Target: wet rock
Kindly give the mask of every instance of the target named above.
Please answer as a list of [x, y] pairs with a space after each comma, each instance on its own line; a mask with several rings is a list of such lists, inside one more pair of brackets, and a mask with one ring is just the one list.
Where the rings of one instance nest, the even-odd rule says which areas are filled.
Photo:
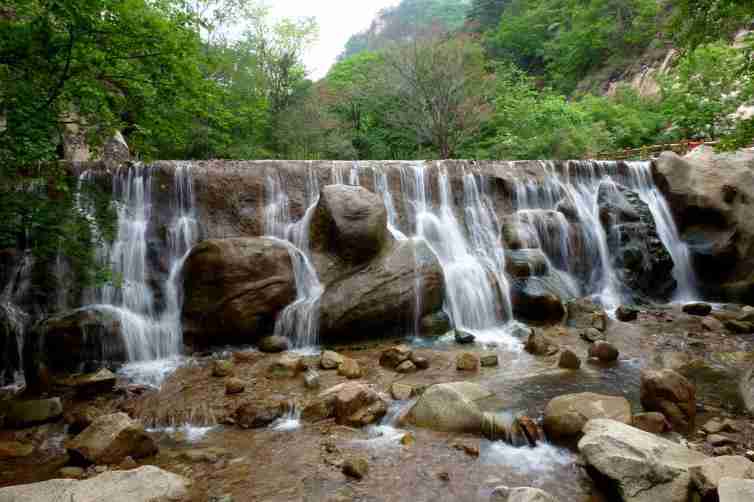
[[124, 413], [117, 413], [101, 416], [82, 432], [73, 438], [68, 447], [69, 452], [73, 455], [95, 464], [117, 464], [128, 456], [136, 459], [150, 456], [156, 453], [158, 449], [154, 441], [145, 431], [142, 425]]
[[72, 434], [77, 434], [89, 426], [95, 419], [104, 414], [104, 413], [94, 406], [89, 405], [79, 406], [69, 410], [64, 413], [64, 420], [68, 427], [68, 432]]
[[553, 355], [559, 351], [557, 346], [549, 341], [545, 335], [540, 332], [532, 331], [525, 343], [525, 350], [534, 355], [538, 355], [542, 356], [547, 355]]
[[722, 420], [718, 418], [711, 419], [702, 426], [702, 429], [709, 434], [716, 434], [722, 432], [738, 432], [739, 428], [737, 424], [733, 421], [729, 419]]
[[589, 356], [597, 359], [602, 362], [612, 362], [617, 360], [619, 356], [619, 351], [611, 344], [609, 342], [598, 340], [589, 348]]
[[314, 369], [310, 369], [305, 372], [304, 377], [305, 386], [309, 389], [317, 389], [320, 385], [320, 376], [318, 372]]
[[497, 353], [485, 353], [480, 356], [480, 363], [482, 367], [494, 367], [498, 366], [498, 357]]
[[69, 467], [64, 467], [58, 470], [58, 474], [61, 478], [68, 479], [82, 479], [85, 475], [85, 471], [83, 468], [71, 466], [67, 466]]
[[74, 375], [56, 382], [58, 384], [75, 389], [76, 394], [81, 397], [90, 396], [107, 393], [112, 391], [116, 382], [116, 375], [106, 368], [103, 368], [98, 371], [90, 374]]
[[704, 500], [710, 500], [714, 498], [717, 493], [719, 482], [724, 477], [747, 479], [754, 477], [754, 463], [741, 456], [721, 456], [708, 459], [697, 465], [688, 468], [694, 490], [699, 493]]
[[231, 395], [243, 393], [245, 389], [245, 385], [244, 381], [238, 378], [228, 378], [225, 383], [225, 391], [226, 395]]
[[691, 315], [700, 316], [706, 316], [710, 314], [712, 310], [712, 308], [710, 304], [699, 302], [689, 303], [685, 304], [682, 308], [683, 312]]
[[671, 430], [671, 424], [668, 422], [663, 414], [658, 412], [647, 412], [634, 415], [632, 419], [632, 425], [635, 427], [647, 432], [655, 434], [660, 434]]
[[591, 328], [601, 332], [606, 329], [607, 319], [607, 315], [601, 307], [588, 298], [580, 298], [571, 300], [567, 304], [567, 325], [571, 327], [585, 330]]
[[563, 300], [569, 299], [572, 295], [571, 289], [559, 275], [551, 274], [514, 280], [511, 286], [511, 301], [516, 318], [523, 319], [534, 322], [550, 324], [562, 321], [567, 313]]
[[312, 249], [334, 255], [347, 262], [359, 264], [368, 261], [379, 253], [392, 238], [387, 229], [387, 214], [381, 196], [363, 187], [344, 185], [329, 185], [322, 188], [319, 201], [312, 217], [309, 232]]
[[320, 363], [321, 368], [327, 370], [337, 369], [343, 361], [344, 357], [336, 352], [327, 350], [322, 353]]
[[597, 472], [602, 480], [608, 482], [624, 502], [686, 502], [689, 498], [690, 477], [689, 468], [706, 460], [704, 455], [675, 443], [614, 420], [604, 419], [596, 419], [588, 421], [583, 430], [584, 435], [577, 447], [588, 465]]
[[616, 315], [617, 319], [623, 322], [629, 322], [634, 321], [638, 318], [639, 310], [635, 308], [630, 306], [622, 305], [616, 311]]
[[605, 334], [598, 330], [593, 328], [588, 328], [580, 333], [580, 337], [589, 343], [594, 343], [601, 340], [605, 340]]
[[0, 500], [19, 502], [59, 502], [63, 501], [90, 502], [159, 502], [183, 500], [187, 498], [190, 481], [183, 477], [152, 466], [144, 466], [134, 470], [124, 471], [109, 471], [86, 480], [56, 479], [43, 482], [0, 488]]
[[489, 501], [492, 502], [557, 502], [557, 499], [548, 493], [540, 489], [535, 488], [523, 487], [509, 488], [504, 486], [500, 486], [493, 489]]
[[452, 446], [456, 449], [462, 451], [466, 454], [471, 457], [478, 458], [479, 456], [479, 446], [475, 444], [471, 444], [466, 442], [457, 442]]
[[268, 405], [253, 403], [244, 403], [235, 410], [232, 416], [236, 424], [240, 427], [246, 429], [254, 429], [266, 427], [282, 416], [283, 412], [282, 407], [279, 403]]
[[591, 419], [602, 418], [615, 420], [625, 424], [630, 424], [632, 419], [630, 404], [623, 396], [609, 396], [586, 392], [582, 393], [562, 395], [551, 400], [547, 405], [544, 412], [544, 430], [549, 438], [555, 440], [579, 437], [585, 424]]
[[505, 255], [506, 261], [506, 271], [510, 276], [518, 278], [526, 278], [532, 276], [538, 276], [545, 275], [549, 271], [548, 260], [541, 249], [520, 249], [507, 251]]
[[430, 361], [428, 357], [414, 352], [410, 357], [410, 361], [414, 364], [417, 369], [422, 370], [428, 369], [430, 365]]
[[407, 240], [393, 243], [364, 267], [360, 267], [347, 274], [337, 272], [337, 266], [332, 278], [323, 278], [325, 290], [320, 300], [320, 337], [324, 340], [343, 340], [356, 335], [362, 337], [372, 336], [381, 337], [400, 328], [406, 312], [412, 312], [417, 301], [415, 284], [420, 281], [421, 285], [419, 303], [421, 309], [420, 316], [441, 310], [443, 301], [443, 273], [436, 256], [424, 241]]
[[363, 371], [361, 367], [356, 360], [349, 358], [344, 358], [342, 363], [338, 366], [338, 374], [345, 377], [349, 379], [357, 379], [363, 377]]
[[696, 394], [695, 387], [686, 378], [672, 370], [666, 369], [657, 371], [643, 371], [641, 377], [641, 403], [646, 411], [658, 411], [666, 417], [677, 431], [684, 433], [689, 433], [693, 431], [696, 414]]
[[228, 360], [214, 360], [212, 363], [212, 376], [222, 378], [230, 376], [234, 374], [234, 366], [232, 361]]
[[716, 333], [722, 331], [724, 327], [723, 323], [717, 319], [709, 316], [704, 318], [701, 322], [703, 328], [707, 331], [714, 332]]
[[302, 358], [293, 354], [287, 354], [287, 353], [277, 357], [277, 359], [271, 362], [267, 370], [269, 375], [275, 378], [293, 378], [306, 369]]
[[369, 466], [367, 458], [359, 455], [358, 457], [352, 457], [348, 458], [344, 461], [342, 469], [344, 474], [359, 480], [364, 478], [368, 473]]
[[455, 329], [454, 336], [456, 343], [463, 344], [469, 344], [474, 343], [475, 337], [472, 333], [459, 329]]
[[4, 403], [0, 401], [0, 412], [4, 411], [5, 419], [5, 426], [13, 428], [22, 428], [37, 424], [53, 421], [61, 417], [63, 413], [62, 401], [56, 397], [55, 398], [32, 400], [14, 400]]
[[402, 436], [400, 441], [403, 446], [408, 446], [406, 447], [412, 446], [415, 444], [416, 440], [414, 434], [409, 432], [410, 433], [407, 433]]
[[191, 251], [184, 265], [183, 280], [184, 302], [182, 316], [186, 341], [191, 345], [203, 347], [225, 343], [248, 343], [261, 334], [272, 332], [277, 314], [297, 297], [292, 264], [288, 248], [282, 243], [263, 238], [207, 239], [196, 245]]
[[421, 427], [439, 431], [454, 432], [481, 433], [483, 424], [483, 414], [475, 402], [491, 395], [488, 390], [476, 384], [469, 382], [453, 382], [431, 385], [420, 397], [404, 418], [405, 422]]
[[406, 345], [400, 345], [389, 348], [383, 351], [380, 357], [380, 365], [387, 368], [393, 369], [403, 362], [409, 359], [412, 353], [412, 351], [410, 347]]
[[0, 459], [8, 459], [26, 457], [32, 454], [34, 450], [33, 444], [22, 443], [17, 441], [0, 441]]
[[387, 412], [387, 404], [372, 388], [366, 385], [354, 382], [347, 382], [326, 390], [318, 397], [325, 401], [332, 401], [333, 413], [338, 424], [360, 427], [376, 422]]
[[416, 365], [410, 360], [406, 360], [399, 364], [395, 369], [396, 372], [401, 373], [412, 373], [417, 371]]
[[262, 338], [259, 342], [259, 351], [266, 353], [278, 353], [286, 351], [289, 347], [289, 343], [286, 337], [274, 335]]
[[561, 351], [558, 362], [558, 367], [565, 369], [575, 370], [579, 369], [581, 365], [581, 361], [576, 354], [572, 351], [568, 349], [565, 349]]
[[728, 320], [723, 323], [725, 328], [735, 334], [745, 334], [754, 333], [754, 323], [734, 320]]
[[422, 317], [420, 327], [422, 336], [441, 336], [451, 330], [451, 326], [450, 319], [446, 313], [442, 311], [438, 311], [424, 316]]
[[528, 445], [534, 447], [543, 437], [539, 427], [536, 422], [527, 416], [520, 415], [515, 418], [515, 423], [518, 427], [526, 439]]
[[710, 434], [707, 438], [708, 443], [713, 446], [722, 446], [734, 444], [738, 441], [721, 434]]
[[737, 479], [730, 477], [724, 477], [720, 479], [718, 487], [719, 502], [748, 502], [754, 499], [754, 481], [749, 479]]
[[413, 387], [409, 385], [397, 382], [391, 385], [391, 394], [394, 399], [404, 401], [410, 399], [413, 393]]
[[456, 358], [456, 369], [460, 371], [478, 371], [480, 364], [479, 356], [477, 354], [469, 352], [463, 352], [458, 354]]

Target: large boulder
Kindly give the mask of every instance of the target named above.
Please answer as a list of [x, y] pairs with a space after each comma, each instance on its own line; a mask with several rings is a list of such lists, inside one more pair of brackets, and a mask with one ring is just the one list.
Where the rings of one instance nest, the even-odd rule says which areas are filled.
[[413, 313], [417, 299], [416, 283], [421, 283], [419, 303], [423, 315], [438, 311], [443, 303], [443, 273], [435, 256], [424, 241], [408, 240], [398, 241], [388, 250], [355, 273], [337, 279], [327, 285], [320, 301], [320, 335], [324, 338], [342, 338], [358, 336], [384, 336], [386, 332], [397, 327], [403, 327]]
[[754, 480], [748, 479], [738, 479], [729, 477], [725, 477], [720, 480], [718, 488], [718, 496], [720, 502], [748, 502], [754, 499]]
[[183, 274], [184, 303], [183, 308], [184, 335], [187, 342], [195, 345], [202, 346], [231, 342], [236, 343], [249, 342], [271, 332], [278, 313], [296, 298], [296, 288], [289, 248], [281, 242], [265, 238], [235, 238], [204, 241], [194, 247], [185, 262]]
[[70, 479], [55, 479], [43, 482], [0, 488], [0, 502], [174, 502], [187, 499], [190, 482], [185, 478], [153, 466], [144, 466], [137, 469], [125, 471], [110, 471], [82, 481]]
[[157, 452], [158, 448], [154, 441], [145, 431], [142, 425], [124, 413], [116, 413], [99, 417], [81, 433], [74, 437], [68, 445], [69, 452], [74, 456], [95, 464], [118, 464], [129, 456], [136, 459], [150, 456]]
[[552, 269], [547, 275], [533, 276], [513, 280], [511, 284], [511, 301], [516, 318], [524, 319], [533, 322], [550, 324], [562, 321], [566, 314], [566, 308], [563, 302], [575, 297], [578, 291], [577, 287], [569, 277]]
[[624, 285], [626, 295], [634, 295], [635, 302], [642, 302], [645, 298], [668, 301], [677, 286], [673, 276], [674, 262], [669, 252], [660, 239], [654, 219], [648, 205], [640, 198], [639, 194], [622, 186], [609, 183], [602, 183], [599, 188], [598, 197], [599, 215], [606, 234], [611, 263], [616, 273], [617, 282]]
[[696, 414], [696, 391], [694, 385], [683, 376], [669, 368], [657, 371], [650, 370], [642, 372], [640, 396], [642, 405], [645, 410], [663, 413], [677, 431], [688, 434], [693, 431]]
[[730, 477], [744, 479], [749, 479], [754, 478], [754, 463], [742, 456], [727, 455], [708, 459], [698, 465], [692, 466], [689, 470], [691, 481], [695, 491], [699, 493], [703, 500], [713, 500], [717, 493], [720, 480], [724, 477]]
[[630, 404], [626, 398], [619, 396], [609, 396], [586, 392], [587, 393], [570, 394], [559, 396], [551, 400], [547, 405], [544, 412], [544, 429], [550, 439], [557, 440], [565, 440], [571, 438], [579, 437], [585, 424], [591, 419], [602, 418], [615, 420], [625, 424], [630, 424], [632, 419]]
[[380, 252], [391, 238], [387, 228], [387, 213], [381, 196], [360, 186], [338, 185], [330, 185], [322, 188], [320, 198], [311, 221], [309, 233], [312, 249], [336, 256], [349, 263], [362, 263], [368, 261]]
[[404, 418], [406, 422], [416, 426], [440, 431], [451, 432], [479, 433], [483, 430], [484, 420], [484, 414], [475, 402], [493, 395], [490, 391], [476, 384], [469, 382], [453, 382], [432, 385], [421, 396]]
[[54, 421], [61, 417], [63, 413], [62, 401], [56, 397], [54, 398], [31, 400], [24, 400], [0, 401], [0, 415], [5, 415], [5, 424], [9, 427], [22, 428], [42, 423]]
[[701, 146], [683, 158], [669, 152], [663, 153], [654, 163], [654, 176], [657, 184], [666, 196], [683, 238], [689, 245], [691, 260], [703, 288], [709, 296], [719, 296], [727, 300], [754, 304], [754, 203], [754, 151], [744, 150], [728, 153], [716, 153], [713, 148]]
[[685, 502], [689, 501], [690, 481], [689, 468], [706, 460], [705, 455], [655, 435], [630, 426], [618, 421], [606, 419], [592, 419], [583, 428], [584, 437], [578, 442], [578, 448], [592, 472], [602, 481], [606, 481], [615, 492], [619, 500], [626, 502]]
[[317, 421], [333, 417], [338, 424], [356, 427], [361, 427], [376, 422], [387, 413], [387, 402], [371, 387], [362, 383], [352, 382], [345, 382], [325, 390], [302, 411], [302, 419], [310, 421]]

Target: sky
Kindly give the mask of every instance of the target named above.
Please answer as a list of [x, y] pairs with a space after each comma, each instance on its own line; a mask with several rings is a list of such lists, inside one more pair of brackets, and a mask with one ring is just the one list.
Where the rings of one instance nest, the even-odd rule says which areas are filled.
[[331, 65], [335, 62], [336, 58], [343, 50], [346, 43], [350, 36], [369, 27], [379, 10], [386, 7], [397, 5], [400, 0], [269, 0], [265, 2], [271, 9], [272, 15], [277, 18], [288, 17], [315, 17], [318, 21], [320, 32], [318, 43], [306, 54], [305, 61], [310, 72], [310, 78], [317, 79], [324, 77]]

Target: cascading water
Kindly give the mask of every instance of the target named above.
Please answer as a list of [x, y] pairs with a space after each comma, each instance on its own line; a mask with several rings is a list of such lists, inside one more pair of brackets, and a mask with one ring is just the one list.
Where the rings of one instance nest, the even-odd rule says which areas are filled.
[[13, 269], [5, 286], [0, 293], [0, 320], [3, 324], [0, 328], [5, 331], [4, 338], [7, 346], [0, 347], [5, 362], [3, 371], [0, 371], [0, 386], [11, 384], [18, 386], [23, 384], [23, 354], [26, 332], [29, 322], [29, 315], [16, 303], [27, 294], [31, 283], [31, 274], [34, 263], [33, 255], [27, 250], [22, 255]]
[[292, 340], [294, 349], [311, 349], [317, 345], [319, 328], [319, 301], [324, 290], [309, 257], [309, 226], [319, 198], [319, 184], [315, 173], [309, 169], [306, 186], [306, 200], [307, 208], [302, 218], [297, 223], [291, 220], [289, 199], [280, 176], [269, 176], [266, 181], [266, 193], [268, 202], [265, 208], [265, 235], [282, 243], [288, 248], [293, 267], [297, 296], [295, 300], [282, 311], [275, 325], [275, 335], [285, 336]]

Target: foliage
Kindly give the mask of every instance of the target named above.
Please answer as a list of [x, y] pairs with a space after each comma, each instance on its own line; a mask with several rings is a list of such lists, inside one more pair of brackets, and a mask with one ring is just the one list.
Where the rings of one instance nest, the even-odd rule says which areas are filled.
[[505, 9], [510, 4], [512, 0], [472, 0], [467, 16], [467, 20], [471, 25], [471, 29], [479, 33], [496, 28]]

